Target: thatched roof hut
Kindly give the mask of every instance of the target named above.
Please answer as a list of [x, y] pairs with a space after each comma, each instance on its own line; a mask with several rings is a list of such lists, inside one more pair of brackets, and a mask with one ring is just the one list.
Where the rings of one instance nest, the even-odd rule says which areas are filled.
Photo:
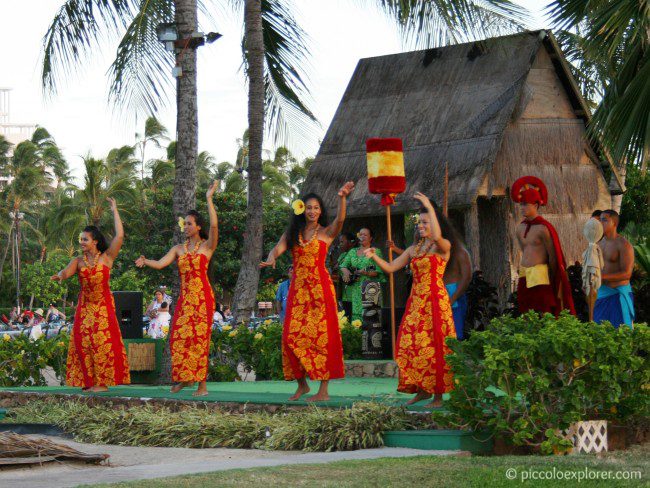
[[[337, 189], [347, 180], [356, 181], [357, 188], [349, 200], [350, 227], [371, 217], [378, 227], [385, 210], [379, 205], [379, 197], [367, 192], [365, 140], [370, 137], [401, 137], [404, 142], [407, 187], [392, 210], [398, 215], [417, 209], [417, 203], [410, 197], [419, 190], [442, 204], [445, 162], [449, 172], [448, 202], [451, 216], [464, 235], [476, 266], [506, 294], [515, 278], [518, 250], [514, 237], [514, 228], [519, 218], [507, 196], [510, 185], [517, 177], [528, 174], [541, 177], [549, 188], [550, 204], [542, 212], [558, 229], [569, 260], [576, 260], [586, 245], [581, 236], [582, 226], [594, 208], [610, 208], [611, 195], [620, 193], [624, 189], [615, 166], [607, 158], [599, 159], [600, 149], [585, 138], [585, 127], [589, 112], [554, 37], [544, 31], [535, 31], [446, 47], [377, 57], [360, 60], [312, 166], [305, 186], [307, 190], [317, 191], [334, 210]], [[612, 175], [608, 185], [603, 170]]]

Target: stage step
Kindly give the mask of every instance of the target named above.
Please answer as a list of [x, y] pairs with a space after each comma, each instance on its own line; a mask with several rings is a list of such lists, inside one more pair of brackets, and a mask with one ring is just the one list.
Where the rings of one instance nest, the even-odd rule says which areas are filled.
[[346, 377], [351, 377], [360, 378], [364, 377], [371, 378], [398, 378], [398, 369], [395, 362], [391, 360], [345, 360], [345, 373]]
[[493, 440], [486, 435], [481, 436], [472, 431], [450, 430], [413, 430], [411, 431], [389, 431], [384, 433], [384, 443], [386, 447], [400, 447], [427, 450], [435, 450], [468, 451], [474, 454], [490, 454], [493, 450]]

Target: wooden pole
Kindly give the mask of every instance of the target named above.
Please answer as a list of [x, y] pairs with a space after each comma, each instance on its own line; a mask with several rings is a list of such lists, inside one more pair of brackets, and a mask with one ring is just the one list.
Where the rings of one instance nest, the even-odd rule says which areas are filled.
[[[394, 289], [394, 274], [390, 272], [389, 277], [390, 303], [391, 313], [391, 334], [392, 356], [395, 361], [396, 353], [396, 337], [395, 312]], [[388, 240], [392, 240], [391, 213], [391, 205], [386, 205], [387, 219], [387, 232]], [[392, 250], [389, 246], [388, 253], [388, 261], [392, 262], [393, 257]]]
[[448, 215], [448, 163], [446, 160], [445, 165], [444, 186], [443, 207], [443, 214], [446, 218]]

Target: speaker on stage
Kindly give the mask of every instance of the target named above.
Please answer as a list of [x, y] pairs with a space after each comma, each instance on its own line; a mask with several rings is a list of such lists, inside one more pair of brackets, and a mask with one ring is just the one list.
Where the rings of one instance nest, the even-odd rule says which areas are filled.
[[123, 339], [141, 339], [143, 336], [143, 296], [142, 292], [126, 291], [113, 291], [117, 318]]
[[[382, 307], [382, 326], [383, 332], [382, 343], [382, 347], [384, 355], [384, 359], [392, 359], [391, 325], [391, 311], [390, 307]], [[405, 307], [395, 307], [395, 321], [396, 341], [401, 320], [405, 310]]]

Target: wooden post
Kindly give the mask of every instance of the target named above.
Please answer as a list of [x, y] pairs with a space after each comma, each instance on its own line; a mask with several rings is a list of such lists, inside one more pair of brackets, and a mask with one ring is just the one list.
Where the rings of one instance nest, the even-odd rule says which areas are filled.
[[590, 292], [587, 296], [587, 300], [589, 315], [589, 322], [593, 321], [594, 308], [596, 300], [597, 300], [597, 292], [594, 288], [590, 288]]
[[[396, 353], [395, 307], [394, 294], [394, 274], [390, 272], [389, 277], [390, 303], [391, 313], [391, 334], [392, 356], [395, 361]], [[387, 234], [388, 240], [392, 240], [391, 215], [391, 206], [386, 204], [387, 220]], [[392, 250], [389, 246], [388, 253], [388, 262], [392, 262]]]

